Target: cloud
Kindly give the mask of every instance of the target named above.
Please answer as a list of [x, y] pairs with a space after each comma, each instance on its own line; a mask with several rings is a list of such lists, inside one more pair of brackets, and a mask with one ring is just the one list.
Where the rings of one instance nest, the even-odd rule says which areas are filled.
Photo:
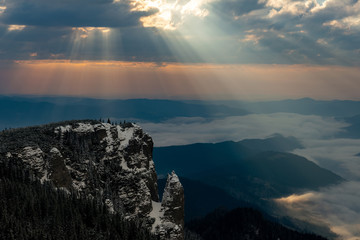
[[156, 8], [158, 10], [155, 14], [145, 17], [141, 19], [145, 27], [155, 27], [163, 29], [173, 30], [184, 23], [184, 19], [190, 16], [194, 16], [199, 18], [203, 18], [209, 14], [209, 11], [203, 6], [207, 3], [214, 0], [181, 0], [175, 1], [161, 0], [157, 1], [145, 0], [134, 0], [135, 4], [135, 9], [142, 10], [146, 11], [152, 8]]
[[285, 198], [277, 199], [276, 201], [280, 206], [284, 207], [289, 215], [300, 220], [309, 221], [317, 225], [324, 223], [329, 226], [331, 230], [345, 240], [355, 240], [360, 238], [360, 182], [354, 181], [350, 181], [333, 187], [327, 188], [317, 192], [309, 192], [302, 195], [292, 195]]
[[316, 0], [297, 1], [289, 0], [259, 0], [259, 3], [264, 3], [266, 7], [268, 7], [271, 9], [269, 13], [268, 17], [272, 18], [278, 15], [288, 14], [291, 15], [303, 15], [308, 13], [315, 7], [319, 6], [319, 5]]
[[237, 141], [247, 138], [263, 138], [275, 133], [280, 133], [286, 136], [296, 136], [302, 143], [305, 149], [296, 149], [294, 153], [304, 156], [320, 165], [333, 171], [352, 181], [346, 182], [341, 185], [324, 189], [318, 192], [309, 192], [302, 195], [293, 195], [276, 201], [287, 210], [285, 214], [304, 221], [309, 221], [317, 225], [327, 225], [334, 232], [347, 240], [354, 240], [360, 237], [360, 174], [359, 157], [355, 156], [359, 151], [360, 139], [338, 139], [332, 138], [347, 125], [330, 118], [324, 118], [317, 116], [306, 116], [297, 114], [277, 113], [274, 114], [255, 114], [238, 117], [230, 117], [222, 119], [208, 120], [201, 118], [177, 118], [164, 123], [141, 123], [142, 127], [152, 135], [156, 146], [187, 144], [198, 142], [217, 142], [229, 140]]
[[342, 131], [341, 128], [348, 125], [330, 118], [325, 118], [317, 116], [310, 116], [288, 113], [275, 113], [273, 114], [254, 114], [243, 116], [235, 116], [222, 119], [208, 120], [200, 118], [189, 118], [173, 119], [163, 123], [141, 123], [142, 127], [152, 135], [156, 146], [182, 145], [200, 142], [218, 142], [231, 140], [236, 141], [249, 138], [264, 138], [275, 133], [279, 133], [285, 136], [294, 136], [303, 141], [310, 139], [320, 139], [331, 138], [337, 133]]
[[[67, 59], [100, 60], [130, 60], [163, 62], [168, 61], [224, 63], [287, 64], [310, 64], [358, 66], [360, 62], [360, 24], [358, 20], [360, 15], [360, 1], [348, 0], [343, 1], [331, 0], [322, 1], [316, 0], [297, 1], [293, 0], [227, 0], [153, 1], [125, 0], [121, 1], [105, 0], [76, 1], [64, 0], [55, 1], [39, 0], [28, 1], [24, 0], [13, 0], [0, 3], [0, 52], [0, 59], [32, 59], [29, 52], [38, 52], [37, 59], [50, 59], [55, 55]], [[102, 38], [101, 34], [92, 34], [94, 38], [87, 38], [88, 34], [79, 35], [80, 40], [75, 43], [76, 37], [76, 29], [89, 27], [106, 28], [110, 29], [107, 39]], [[73, 57], [67, 48], [76, 45], [78, 53]], [[105, 44], [112, 56], [107, 56], [103, 50], [96, 49]], [[40, 41], [27, 40], [30, 35]], [[104, 41], [111, 41], [114, 45], [109, 45]], [[155, 44], [159, 39], [161, 44]], [[152, 44], [144, 47], [148, 42]]]
[[276, 113], [274, 114], [255, 114], [244, 116], [212, 120], [200, 118], [176, 118], [163, 123], [141, 123], [142, 127], [153, 137], [156, 146], [161, 146], [187, 144], [198, 142], [217, 142], [230, 140], [237, 141], [248, 138], [264, 138], [274, 133], [279, 133], [285, 136], [294, 136], [302, 142], [304, 149], [296, 149], [294, 153], [305, 157], [328, 169], [333, 171], [349, 180], [339, 185], [313, 192], [308, 192], [301, 195], [293, 195], [275, 201], [285, 210], [284, 214], [316, 225], [327, 226], [344, 240], [357, 240], [360, 236], [360, 174], [359, 157], [355, 156], [359, 151], [360, 139], [337, 139], [333, 137], [348, 124], [332, 119], [315, 116], [308, 116], [286, 113]]
[[360, 139], [307, 139], [303, 142], [305, 149], [296, 149], [293, 153], [303, 156], [332, 171], [336, 173], [349, 180], [353, 180], [360, 181], [360, 170], [359, 157], [355, 156], [359, 151]]
[[275, 133], [279, 133], [285, 136], [293, 136], [299, 139], [305, 148], [293, 150], [293, 153], [303, 156], [319, 165], [336, 173], [346, 179], [360, 181], [360, 172], [359, 157], [355, 155], [359, 152], [360, 139], [340, 139], [334, 138], [339, 131], [340, 133], [347, 124], [330, 118], [325, 118], [318, 116], [310, 116], [288, 113], [275, 113], [273, 114], [254, 114], [243, 116], [236, 116], [212, 120], [200, 118], [177, 118], [161, 123], [141, 123], [142, 127], [153, 137], [156, 146], [183, 145], [194, 143], [203, 142], [238, 141], [245, 139], [252, 138], [265, 138]]
[[[254, 46], [249, 40], [246, 48], [242, 48], [241, 54], [249, 59], [247, 55], [248, 52], [262, 57], [264, 62], [289, 63], [327, 64], [358, 65], [360, 57], [359, 44], [360, 46], [360, 24], [359, 20], [360, 12], [360, 2], [351, 0], [340, 1], [332, 0], [321, 1], [311, 0], [302, 1], [286, 0], [260, 0], [255, 7], [249, 11], [241, 12], [235, 12], [234, 10], [224, 7], [219, 7], [223, 12], [220, 16], [230, 16], [222, 19], [232, 26], [232, 36], [237, 33], [239, 39], [247, 39], [248, 31], [252, 31], [251, 35], [252, 39], [259, 39]], [[246, 5], [250, 7], [252, 1], [239, 1], [238, 6]], [[319, 44], [318, 39], [322, 39], [328, 45]], [[218, 5], [228, 6], [227, 0], [223, 3], [218, 3]], [[262, 61], [258, 59], [255, 59], [251, 56], [250, 60], [257, 61]], [[247, 42], [242, 41], [244, 45]], [[269, 56], [273, 57], [268, 59]]]
[[[259, 1], [239, 0], [224, 0], [220, 1], [214, 1], [209, 4], [210, 5], [210, 9], [216, 9], [220, 14], [223, 13], [222, 17], [230, 17], [230, 19], [236, 16], [239, 16], [253, 11], [259, 9], [261, 9], [263, 4], [259, 3]], [[226, 14], [229, 13], [231, 14]]]
[[131, 11], [130, 1], [119, 1], [115, 2], [112, 0], [79, 0], [75, 1], [65, 0], [52, 1], [42, 0], [34, 0], [30, 1], [24, 0], [12, 0], [6, 2], [6, 8], [0, 16], [0, 21], [9, 25], [53, 26], [84, 27], [118, 27], [135, 26], [139, 25], [139, 17], [148, 16], [155, 13], [156, 9], [150, 9], [147, 11]]
[[32, 59], [29, 54], [37, 52], [37, 59], [52, 59], [93, 60], [115, 60], [164, 62], [176, 60], [163, 38], [156, 30], [151, 28], [135, 27], [120, 29], [115, 28], [93, 27], [50, 27], [28, 26], [20, 28], [13, 26], [9, 32], [9, 26], [4, 25], [0, 26], [0, 59], [12, 60], [23, 60]]

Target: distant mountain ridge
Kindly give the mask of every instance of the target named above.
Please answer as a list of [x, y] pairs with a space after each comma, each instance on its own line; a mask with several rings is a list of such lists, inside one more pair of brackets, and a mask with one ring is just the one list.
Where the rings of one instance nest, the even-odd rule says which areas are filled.
[[248, 114], [250, 112], [237, 108], [215, 105], [214, 106], [186, 103], [181, 101], [167, 100], [138, 99], [120, 100], [108, 100], [100, 99], [56, 97], [52, 98], [48, 97], [39, 98], [9, 97], [0, 96], [0, 110], [2, 114], [0, 118], [0, 130], [4, 128], [35, 125], [52, 122], [76, 119], [86, 119], [113, 118], [117, 119], [138, 120], [157, 122], [178, 117], [203, 117], [208, 118], [230, 116], [239, 116]]
[[191, 103], [203, 103], [224, 105], [229, 106], [241, 108], [245, 110], [253, 113], [257, 113], [264, 114], [281, 112], [294, 113], [305, 115], [315, 115], [337, 117], [351, 117], [360, 114], [360, 101], [344, 100], [317, 100], [310, 98], [303, 98], [299, 99], [290, 99], [271, 101], [252, 101], [254, 102], [237, 100], [228, 101], [224, 100], [224, 101], [218, 100], [220, 101], [188, 101]]
[[179, 117], [201, 117], [207, 119], [222, 118], [232, 116], [241, 116], [249, 114], [264, 114], [285, 112], [306, 115], [315, 115], [329, 117], [335, 117], [340, 120], [355, 126], [356, 134], [354, 134], [354, 128], [348, 128], [344, 129], [349, 133], [344, 137], [349, 137], [356, 138], [360, 137], [359, 128], [359, 121], [354, 122], [354, 118], [360, 114], [360, 101], [346, 101], [336, 100], [328, 101], [316, 100], [308, 98], [289, 100], [255, 102], [237, 101], [202, 101], [151, 99], [133, 99], [123, 100], [115, 99], [111, 100], [74, 97], [51, 97], [21, 96], [0, 96], [0, 110], [2, 114], [0, 118], [0, 129], [34, 125], [52, 122], [76, 119], [90, 119], [109, 118], [120, 120], [126, 119], [137, 121], [141, 121], [160, 122]]
[[[286, 149], [290, 151], [294, 149], [303, 146], [295, 139], [276, 135], [270, 138], [259, 140], [247, 140], [239, 142], [224, 142], [213, 144], [195, 144], [180, 146], [164, 147], [154, 148], [153, 154], [159, 175], [165, 173], [172, 168], [176, 170], [180, 175], [191, 179], [195, 179], [211, 185], [216, 186], [226, 191], [239, 199], [246, 201], [258, 201], [263, 198], [273, 198], [301, 192], [305, 190], [316, 190], [322, 187], [340, 183], [344, 180], [339, 176], [334, 173], [319, 166], [303, 157], [294, 154], [278, 151]], [[275, 149], [272, 151], [267, 151], [270, 146]], [[284, 141], [288, 145], [282, 145]]]

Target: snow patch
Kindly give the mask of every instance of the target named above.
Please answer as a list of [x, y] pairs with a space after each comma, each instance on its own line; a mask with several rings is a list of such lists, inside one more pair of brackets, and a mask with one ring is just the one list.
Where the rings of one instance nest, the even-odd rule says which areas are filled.
[[56, 134], [60, 133], [62, 134], [66, 132], [70, 132], [68, 131], [72, 130], [72, 126], [68, 125], [64, 126], [60, 126], [56, 128], [55, 127], [55, 132]]
[[72, 185], [74, 189], [78, 191], [82, 191], [82, 188], [83, 190], [86, 186], [85, 182], [81, 181], [78, 181], [73, 179], [73, 181]]
[[107, 135], [104, 140], [107, 142], [106, 152], [109, 153], [113, 152], [113, 148], [114, 140], [112, 137], [111, 129], [112, 125], [107, 123], [104, 123], [103, 125], [105, 128]]
[[113, 203], [110, 199], [106, 199], [105, 201], [105, 205], [107, 206], [109, 213], [114, 214], [115, 212]]
[[83, 133], [94, 132], [94, 126], [92, 124], [86, 123], [78, 123], [78, 127], [72, 130], [75, 132]]
[[54, 146], [50, 151], [50, 153], [58, 155], [61, 155], [60, 151], [56, 148]]
[[28, 164], [39, 173], [43, 175], [40, 179], [41, 183], [45, 181], [49, 181], [48, 176], [48, 170], [47, 172], [48, 165], [44, 160], [44, 152], [39, 148], [38, 148], [27, 147], [23, 148], [22, 154], [21, 154], [23, 162], [27, 163]]
[[129, 145], [129, 141], [134, 138], [134, 127], [125, 129], [120, 126], [117, 126], [118, 138], [120, 141], [119, 151], [124, 149]]
[[159, 226], [163, 223], [162, 222], [161, 220], [164, 215], [164, 213], [165, 212], [161, 211], [161, 203], [159, 202], [152, 201], [152, 210], [149, 214], [150, 218], [156, 219], [152, 226], [152, 232], [155, 232], [157, 226]]
[[122, 169], [126, 170], [130, 170], [130, 169], [127, 164], [126, 160], [123, 158], [122, 158], [121, 162], [120, 166], [121, 164]]

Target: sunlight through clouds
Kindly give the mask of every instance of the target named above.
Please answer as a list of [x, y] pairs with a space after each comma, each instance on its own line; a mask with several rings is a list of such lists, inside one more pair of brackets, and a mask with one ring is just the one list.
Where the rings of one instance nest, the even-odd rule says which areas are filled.
[[0, 14], [4, 12], [6, 10], [6, 6], [0, 6]]
[[141, 20], [144, 27], [155, 27], [168, 30], [173, 30], [183, 23], [185, 18], [188, 16], [194, 16], [202, 18], [209, 14], [208, 10], [202, 6], [210, 0], [135, 0], [130, 2], [133, 6], [132, 11], [148, 11], [152, 9], [156, 9], [158, 11], [154, 14], [149, 16], [142, 17]]
[[305, 221], [309, 221], [316, 225], [320, 225], [324, 224], [328, 225], [333, 232], [341, 236], [336, 239], [353, 240], [357, 240], [360, 236], [360, 188], [360, 182], [354, 181], [348, 181], [338, 185], [323, 189], [319, 191], [305, 193], [301, 195], [293, 195], [275, 200], [275, 202], [281, 206], [286, 213], [295, 218]]
[[8, 31], [19, 31], [23, 30], [26, 26], [24, 25], [9, 25], [8, 27]]

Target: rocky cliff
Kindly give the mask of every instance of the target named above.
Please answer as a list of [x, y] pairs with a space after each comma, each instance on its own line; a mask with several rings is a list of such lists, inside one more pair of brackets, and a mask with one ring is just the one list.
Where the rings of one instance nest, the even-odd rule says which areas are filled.
[[130, 123], [115, 125], [93, 121], [71, 121], [54, 124], [4, 131], [0, 133], [0, 160], [15, 162], [33, 173], [32, 176], [43, 182], [52, 182], [55, 187], [74, 192], [80, 195], [95, 199], [101, 203], [105, 203], [110, 212], [121, 212], [127, 219], [134, 219], [139, 218], [144, 221], [144, 225], [151, 230], [162, 239], [183, 239], [184, 213], [184, 194], [182, 186], [178, 178], [174, 172], [169, 174], [162, 203], [159, 201], [156, 172], [152, 156], [153, 143], [151, 137], [145, 133], [139, 126]]

